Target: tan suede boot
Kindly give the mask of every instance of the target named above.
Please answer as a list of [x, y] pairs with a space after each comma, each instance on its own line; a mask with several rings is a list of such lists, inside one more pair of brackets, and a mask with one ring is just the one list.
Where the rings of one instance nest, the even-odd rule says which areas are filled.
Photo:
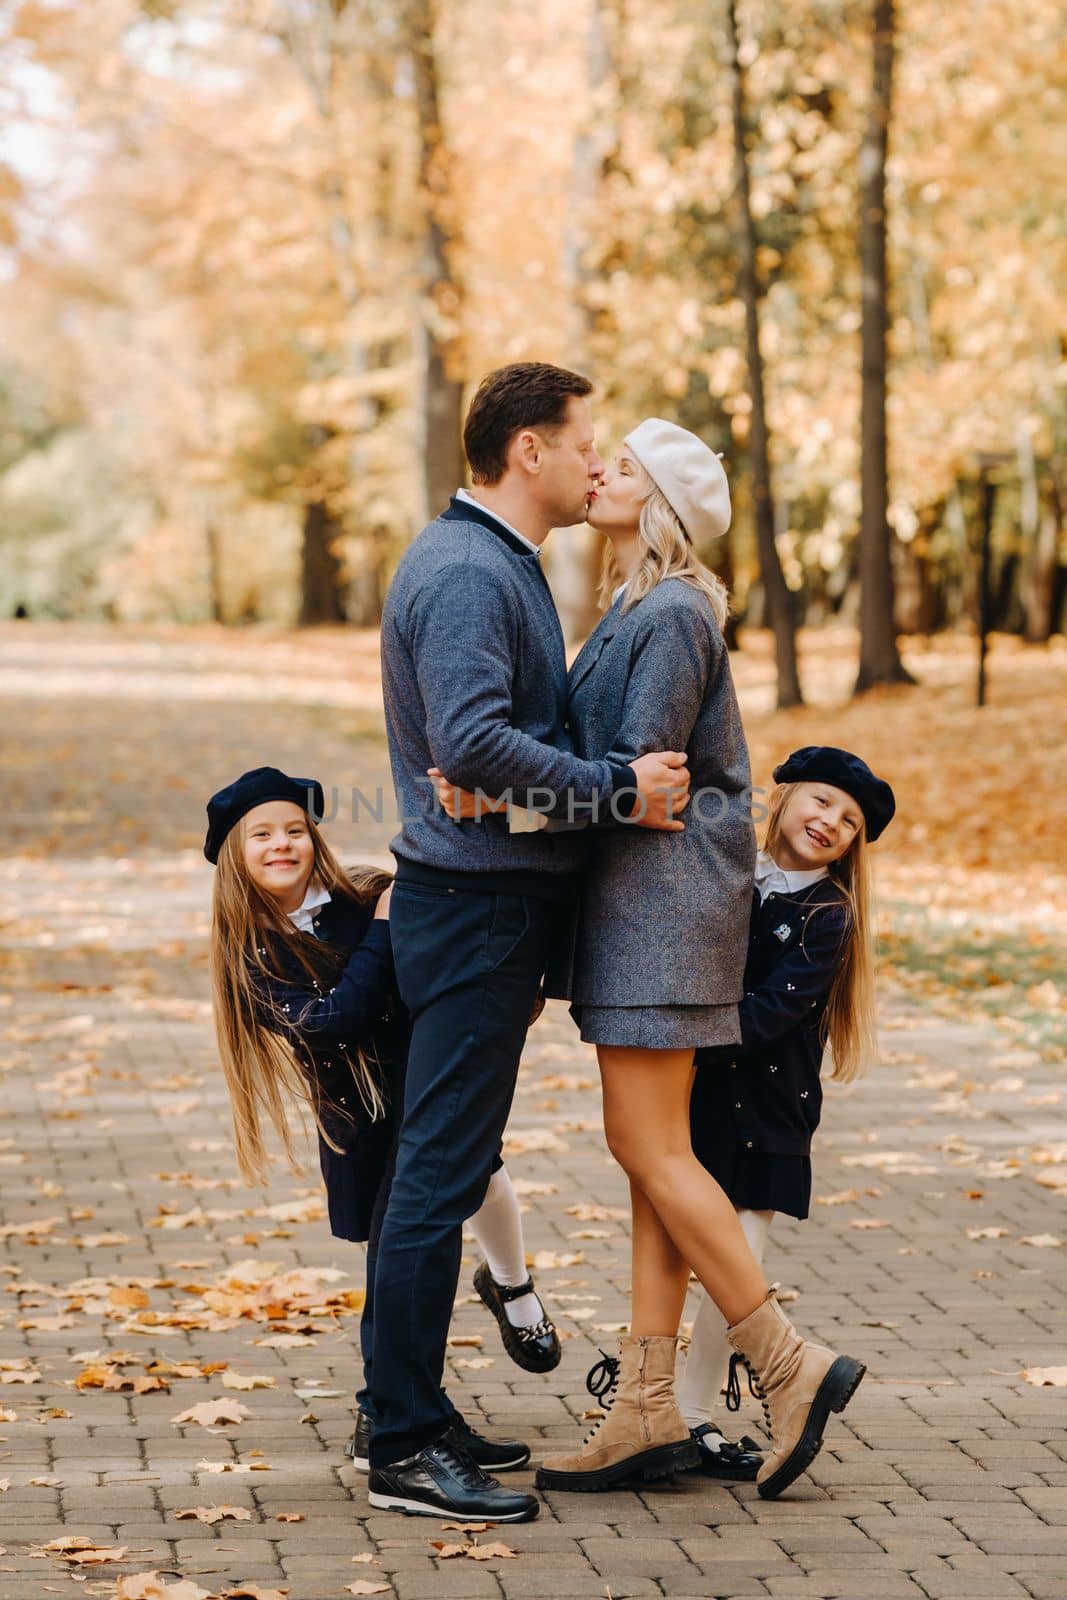
[[801, 1339], [778, 1302], [776, 1287], [772, 1287], [765, 1301], [745, 1319], [727, 1330], [728, 1339], [749, 1370], [754, 1393], [760, 1398], [773, 1444], [757, 1476], [758, 1493], [765, 1499], [774, 1499], [809, 1465], [819, 1451], [830, 1412], [842, 1412], [865, 1373], [864, 1363]]
[[674, 1394], [674, 1374], [677, 1339], [664, 1336], [621, 1337], [619, 1360], [604, 1358], [610, 1377], [606, 1389], [616, 1388], [613, 1400], [589, 1378], [587, 1387], [612, 1408], [577, 1451], [547, 1458], [535, 1475], [538, 1488], [594, 1492], [636, 1479], [652, 1479], [679, 1470], [687, 1470], [699, 1464], [699, 1452], [678, 1409]]

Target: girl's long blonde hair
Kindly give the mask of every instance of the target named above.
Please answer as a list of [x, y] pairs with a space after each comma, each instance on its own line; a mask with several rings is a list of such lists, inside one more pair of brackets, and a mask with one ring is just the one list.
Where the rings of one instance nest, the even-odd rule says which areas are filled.
[[[284, 976], [279, 960], [285, 953], [293, 958], [312, 983], [327, 989], [336, 982], [347, 960], [344, 954], [299, 931], [274, 898], [257, 887], [249, 875], [243, 852], [244, 819], [229, 832], [220, 849], [214, 886], [210, 952], [213, 1007], [219, 1054], [231, 1102], [237, 1163], [243, 1179], [250, 1184], [264, 1183], [271, 1164], [265, 1136], [264, 1118], [274, 1126], [291, 1169], [299, 1171], [288, 1112], [291, 1102], [309, 1108], [320, 1134], [333, 1149], [339, 1148], [323, 1130], [319, 1086], [302, 1071], [286, 1037], [269, 1026], [265, 978]], [[309, 816], [308, 825], [314, 853], [312, 878], [333, 896], [371, 905], [392, 879], [389, 874], [368, 866], [345, 873]], [[369, 1118], [383, 1115], [384, 1101], [379, 1064], [364, 1051], [351, 1048], [347, 1054], [355, 1088]], [[279, 1028], [293, 1019], [277, 1017]]]
[[[645, 489], [639, 520], [639, 534], [642, 550], [638, 567], [628, 581], [622, 599], [622, 610], [624, 614], [667, 578], [677, 578], [703, 593], [708, 600], [720, 629], [724, 627], [729, 611], [729, 597], [725, 584], [697, 555], [675, 511], [645, 469], [633, 457], [633, 464]], [[612, 544], [608, 541], [599, 595], [606, 610], [621, 579]]]
[[[862, 823], [845, 854], [829, 866], [829, 875], [841, 892], [846, 912], [846, 925], [840, 959], [835, 972], [821, 1026], [823, 1042], [829, 1041], [833, 1060], [832, 1079], [850, 1083], [877, 1058], [877, 1041], [874, 990], [873, 892], [865, 827]], [[778, 786], [771, 794], [763, 849], [773, 857], [780, 837], [781, 819], [799, 784], [789, 783]]]

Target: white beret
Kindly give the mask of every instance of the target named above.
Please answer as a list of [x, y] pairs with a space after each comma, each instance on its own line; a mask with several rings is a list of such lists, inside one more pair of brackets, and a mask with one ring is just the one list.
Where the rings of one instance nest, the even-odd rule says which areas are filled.
[[691, 541], [699, 543], [722, 536], [730, 528], [731, 506], [727, 478], [720, 459], [698, 436], [676, 424], [659, 418], [647, 418], [625, 437], [625, 443], [670, 504]]

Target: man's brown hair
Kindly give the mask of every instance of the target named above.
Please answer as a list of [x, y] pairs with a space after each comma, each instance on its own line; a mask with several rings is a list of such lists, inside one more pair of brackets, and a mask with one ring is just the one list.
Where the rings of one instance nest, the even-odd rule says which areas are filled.
[[475, 485], [496, 484], [506, 472], [508, 448], [516, 433], [526, 428], [547, 430], [564, 425], [569, 397], [584, 397], [592, 392], [593, 384], [580, 374], [544, 363], [516, 363], [491, 371], [482, 381], [470, 405], [464, 428], [464, 447]]

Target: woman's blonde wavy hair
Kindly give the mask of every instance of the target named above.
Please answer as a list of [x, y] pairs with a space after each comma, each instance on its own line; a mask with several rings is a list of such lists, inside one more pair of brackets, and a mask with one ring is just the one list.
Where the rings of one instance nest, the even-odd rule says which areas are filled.
[[[641, 546], [641, 557], [637, 568], [626, 584], [621, 609], [624, 614], [667, 578], [677, 578], [704, 594], [708, 600], [720, 629], [724, 627], [729, 611], [729, 596], [725, 584], [697, 555], [676, 513], [647, 471], [631, 456], [632, 463], [644, 488], [638, 529]], [[615, 559], [614, 547], [608, 542], [599, 594], [602, 605], [607, 609], [622, 578]]]
[[[836, 969], [821, 1024], [823, 1042], [829, 1041], [833, 1062], [832, 1079], [851, 1083], [877, 1058], [874, 967], [873, 890], [865, 826], [862, 822], [846, 853], [828, 867], [829, 875], [841, 892], [846, 912], [846, 928], [840, 959]], [[789, 783], [777, 786], [770, 796], [763, 850], [773, 857], [780, 838], [782, 817], [799, 784]], [[826, 906], [817, 906], [813, 915]]]
[[[309, 1109], [319, 1132], [331, 1148], [339, 1149], [323, 1129], [318, 1085], [303, 1072], [285, 1035], [271, 1027], [265, 979], [283, 977], [282, 957], [288, 953], [312, 983], [327, 989], [335, 984], [346, 962], [345, 954], [298, 930], [274, 898], [255, 885], [248, 872], [243, 848], [245, 818], [222, 841], [214, 884], [210, 957], [213, 1008], [218, 1049], [231, 1104], [237, 1164], [248, 1185], [264, 1183], [271, 1165], [263, 1122], [269, 1122], [277, 1132], [290, 1169], [299, 1173], [288, 1110], [291, 1103]], [[392, 878], [377, 868], [361, 867], [345, 873], [309, 816], [308, 825], [314, 853], [311, 882], [319, 884], [333, 897], [350, 899], [362, 905], [373, 904]], [[356, 1090], [368, 1116], [374, 1120], [385, 1112], [379, 1063], [364, 1051], [352, 1049], [347, 1054]], [[276, 1028], [283, 1029], [292, 1019], [275, 1016]]]

